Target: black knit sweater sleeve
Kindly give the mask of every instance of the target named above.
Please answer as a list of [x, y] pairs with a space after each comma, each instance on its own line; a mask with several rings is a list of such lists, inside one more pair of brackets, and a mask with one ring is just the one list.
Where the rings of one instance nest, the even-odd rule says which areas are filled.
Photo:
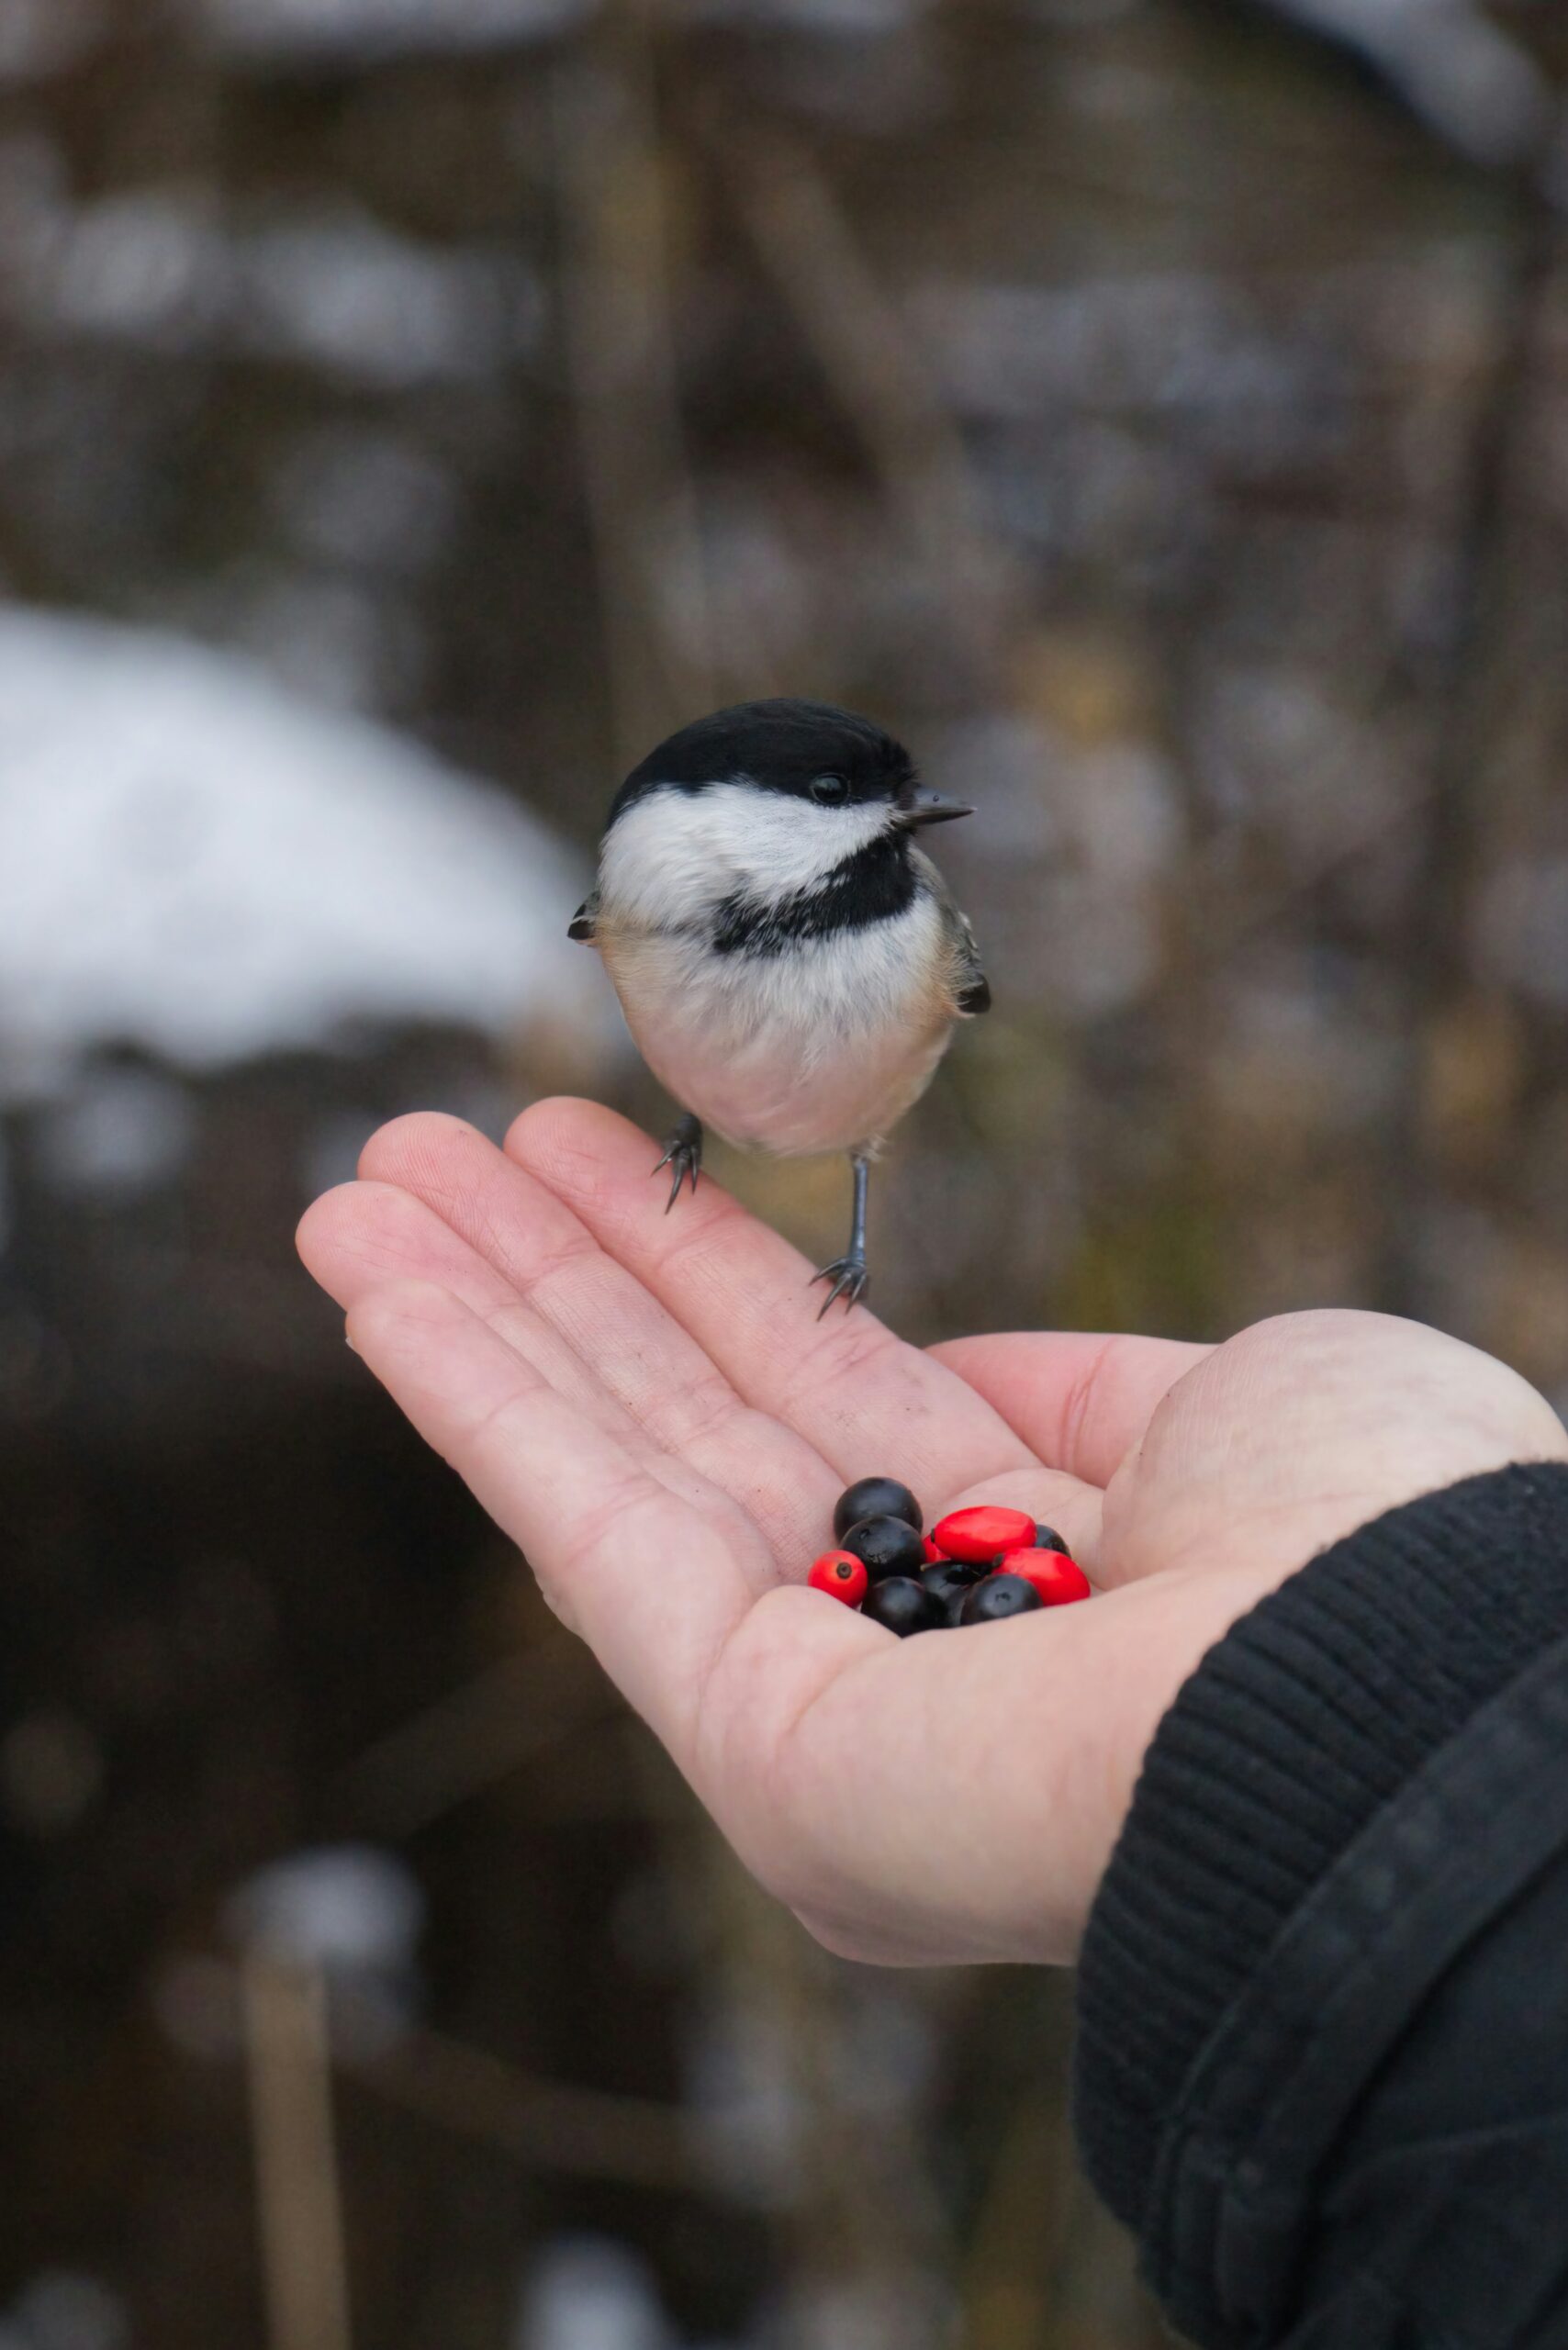
[[[1421, 2288], [1384, 2244], [1360, 2243], [1348, 2330], [1312, 2331], [1315, 2293], [1338, 2276], [1331, 2239], [1344, 2228], [1349, 2171], [1369, 2177], [1404, 2145], [1386, 2117], [1414, 2105], [1462, 2132], [1474, 2118], [1453, 2083], [1506, 2061], [1506, 2009], [1483, 2044], [1422, 2040], [1428, 2018], [1485, 1964], [1488, 1938], [1526, 1897], [1551, 1900], [1557, 1863], [1568, 1886], [1568, 1467], [1515, 1466], [1395, 1509], [1326, 1551], [1234, 1627], [1187, 1681], [1157, 1733], [1088, 1928], [1081, 1961], [1074, 2109], [1085, 2166], [1112, 2208], [1141, 2235], [1146, 2272], [1178, 2322], [1204, 2344], [1371, 2344], [1384, 2338], [1361, 2304], [1369, 2292], [1389, 2311], [1390, 2343]], [[1558, 2102], [1568, 2110], [1568, 1949], [1556, 1941], [1538, 1990], [1564, 2011]], [[1421, 2047], [1441, 2084], [1403, 2073]], [[1529, 1965], [1532, 1942], [1516, 1934], [1512, 1963]]]

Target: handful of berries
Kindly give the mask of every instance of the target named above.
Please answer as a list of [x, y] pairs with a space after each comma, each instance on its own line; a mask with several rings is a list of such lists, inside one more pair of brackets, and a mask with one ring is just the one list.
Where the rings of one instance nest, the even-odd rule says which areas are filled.
[[817, 1558], [807, 1582], [902, 1637], [920, 1631], [986, 1623], [1090, 1597], [1091, 1586], [1059, 1535], [1014, 1508], [982, 1505], [950, 1513], [924, 1537], [922, 1506], [906, 1485], [885, 1476], [857, 1480], [840, 1497], [833, 1515], [836, 1547]]

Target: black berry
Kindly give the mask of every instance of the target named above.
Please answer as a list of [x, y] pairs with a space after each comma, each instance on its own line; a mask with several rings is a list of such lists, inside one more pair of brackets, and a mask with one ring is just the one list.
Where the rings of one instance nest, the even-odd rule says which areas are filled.
[[914, 1578], [893, 1576], [873, 1583], [862, 1604], [860, 1613], [902, 1638], [944, 1626], [945, 1617], [935, 1599]]
[[842, 1548], [862, 1561], [873, 1584], [890, 1576], [917, 1576], [924, 1563], [924, 1548], [920, 1533], [902, 1518], [886, 1515], [868, 1517], [852, 1526], [842, 1539]]
[[946, 1561], [925, 1567], [919, 1578], [922, 1585], [938, 1605], [948, 1623], [957, 1623], [958, 1610], [971, 1587], [985, 1570], [962, 1562]]
[[1070, 1547], [1060, 1535], [1048, 1526], [1036, 1521], [1035, 1545], [1036, 1549], [1051, 1550], [1065, 1556], [1071, 1556]]
[[841, 1541], [851, 1528], [866, 1518], [890, 1516], [903, 1520], [918, 1533], [923, 1530], [923, 1511], [913, 1494], [901, 1482], [883, 1476], [870, 1476], [856, 1482], [841, 1494], [834, 1512], [833, 1528], [835, 1539]]
[[973, 1587], [962, 1604], [958, 1621], [962, 1626], [998, 1621], [1044, 1606], [1041, 1595], [1023, 1577], [1003, 1573], [992, 1574]]

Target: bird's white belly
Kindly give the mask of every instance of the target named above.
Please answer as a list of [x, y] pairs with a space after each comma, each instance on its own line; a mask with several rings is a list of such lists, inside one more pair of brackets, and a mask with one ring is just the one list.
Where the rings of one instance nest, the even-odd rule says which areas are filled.
[[936, 910], [920, 901], [900, 922], [839, 934], [779, 958], [719, 955], [689, 938], [607, 936], [601, 946], [634, 1039], [652, 1070], [678, 1102], [726, 1138], [743, 1147], [794, 1156], [844, 1149], [879, 1139], [925, 1088], [949, 1039], [951, 1014], [934, 981]]

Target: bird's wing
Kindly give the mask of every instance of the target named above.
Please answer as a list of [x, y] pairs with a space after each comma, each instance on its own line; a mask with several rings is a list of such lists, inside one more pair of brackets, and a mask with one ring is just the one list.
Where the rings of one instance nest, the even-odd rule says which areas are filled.
[[568, 938], [577, 942], [594, 943], [599, 905], [599, 895], [596, 891], [584, 901], [569, 923], [567, 932]]
[[960, 1015], [977, 1016], [991, 1008], [991, 995], [969, 922], [955, 903], [943, 882], [938, 891], [950, 956], [948, 985], [955, 1011]]
[[955, 929], [955, 954], [956, 970], [954, 999], [959, 1013], [976, 1017], [991, 1009], [991, 996], [988, 979], [981, 963], [971, 927], [967, 918], [955, 908], [953, 912]]

